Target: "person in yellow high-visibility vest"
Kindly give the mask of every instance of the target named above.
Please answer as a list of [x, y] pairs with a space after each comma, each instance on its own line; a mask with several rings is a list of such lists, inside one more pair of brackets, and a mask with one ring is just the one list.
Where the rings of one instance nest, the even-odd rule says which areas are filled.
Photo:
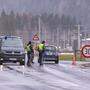
[[27, 66], [31, 66], [31, 63], [33, 63], [32, 57], [33, 57], [32, 53], [34, 53], [34, 52], [31, 41], [29, 41], [29, 42], [25, 47], [25, 49], [27, 53], [28, 58], [27, 62]]
[[38, 63], [41, 65], [43, 65], [43, 62], [42, 57], [45, 50], [45, 41], [41, 41], [43, 42], [39, 44], [38, 47], [39, 56]]

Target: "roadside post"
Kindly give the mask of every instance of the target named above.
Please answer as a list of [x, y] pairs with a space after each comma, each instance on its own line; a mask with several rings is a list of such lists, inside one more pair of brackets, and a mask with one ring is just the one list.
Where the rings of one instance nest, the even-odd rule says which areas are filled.
[[27, 55], [27, 45], [26, 42], [24, 47], [25, 51], [25, 59], [24, 66], [27, 67], [28, 56]]
[[[0, 38], [0, 52], [1, 54], [1, 46], [2, 40]], [[1, 61], [0, 60], [0, 65], [2, 65]], [[1, 55], [0, 54], [0, 59], [1, 59]]]
[[3, 71], [3, 65], [0, 65], [0, 71]]
[[72, 65], [76, 65], [77, 55], [78, 46], [78, 42], [76, 38], [73, 42], [73, 52], [74, 52], [73, 56]]

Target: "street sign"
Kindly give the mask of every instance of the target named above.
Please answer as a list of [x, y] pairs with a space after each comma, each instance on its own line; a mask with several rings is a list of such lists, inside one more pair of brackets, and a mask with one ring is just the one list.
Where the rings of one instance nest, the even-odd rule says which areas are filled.
[[82, 55], [86, 58], [90, 58], [90, 45], [87, 45], [83, 46], [82, 51], [81, 49]]
[[38, 35], [36, 33], [33, 37], [34, 42], [35, 41], [38, 41], [39, 39]]

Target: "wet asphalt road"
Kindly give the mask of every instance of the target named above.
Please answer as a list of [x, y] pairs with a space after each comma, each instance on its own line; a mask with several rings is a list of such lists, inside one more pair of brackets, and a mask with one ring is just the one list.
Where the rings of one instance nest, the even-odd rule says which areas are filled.
[[26, 67], [15, 65], [13, 67], [12, 63], [11, 65], [7, 64], [8, 65], [3, 66], [3, 70], [1, 67], [0, 76], [0, 90], [87, 90], [85, 89], [90, 90], [90, 69], [82, 69], [76, 66], [72, 66], [71, 63], [60, 62], [58, 65], [50, 63], [44, 64], [41, 68], [37, 63], [36, 61], [33, 66], [32, 64], [32, 67]]

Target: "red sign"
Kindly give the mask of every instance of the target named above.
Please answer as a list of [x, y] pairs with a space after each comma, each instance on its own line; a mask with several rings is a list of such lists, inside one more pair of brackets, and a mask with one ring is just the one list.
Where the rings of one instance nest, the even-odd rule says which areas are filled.
[[33, 37], [34, 42], [35, 41], [38, 41], [39, 39], [38, 35], [36, 33]]
[[85, 46], [84, 45], [82, 49], [81, 52], [82, 50], [82, 55], [86, 58], [90, 58], [90, 45], [86, 45]]

